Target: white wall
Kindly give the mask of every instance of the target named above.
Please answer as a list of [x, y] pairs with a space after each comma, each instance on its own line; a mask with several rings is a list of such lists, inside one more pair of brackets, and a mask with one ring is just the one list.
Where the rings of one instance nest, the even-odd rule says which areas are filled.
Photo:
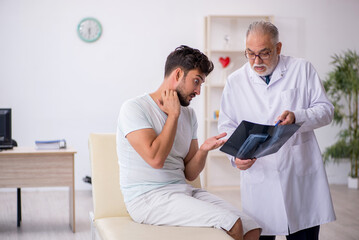
[[[0, 107], [11, 107], [13, 111], [13, 138], [22, 146], [33, 146], [35, 140], [65, 138], [78, 152], [76, 156], [76, 189], [90, 189], [89, 185], [82, 182], [83, 177], [90, 174], [90, 168], [87, 141], [90, 132], [114, 132], [118, 113], [123, 101], [143, 93], [155, 90], [162, 80], [165, 59], [169, 52], [182, 43], [203, 50], [204, 36], [204, 16], [209, 15], [273, 15], [275, 24], [279, 27], [283, 48], [282, 53], [308, 59], [314, 64], [323, 80], [330, 69], [331, 55], [347, 49], [359, 50], [359, 29], [356, 25], [359, 21], [359, 0], [320, 0], [314, 1], [260, 0], [256, 1], [234, 0], [184, 0], [180, 1], [162, 0], [153, 1], [143, 0], [133, 1], [111, 0], [66, 0], [62, 1], [38, 0], [0, 0]], [[103, 25], [103, 34], [99, 41], [90, 44], [81, 41], [76, 34], [77, 25], [81, 19], [89, 16], [97, 18]], [[318, 139], [322, 149], [335, 141], [337, 128], [329, 126], [317, 131]], [[203, 121], [201, 96], [191, 104], [197, 111], [199, 121]], [[203, 126], [199, 126], [199, 136], [203, 136]]]

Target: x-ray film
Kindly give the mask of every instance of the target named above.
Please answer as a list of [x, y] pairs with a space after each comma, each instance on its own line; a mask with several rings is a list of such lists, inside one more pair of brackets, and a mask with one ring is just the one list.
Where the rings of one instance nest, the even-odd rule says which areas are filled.
[[301, 124], [279, 125], [276, 126], [272, 125], [264, 125], [250, 122], [246, 121], [242, 121], [241, 123], [233, 133], [227, 141], [219, 150], [240, 159], [246, 159], [257, 158], [265, 156], [277, 152], [294, 133], [300, 128]]

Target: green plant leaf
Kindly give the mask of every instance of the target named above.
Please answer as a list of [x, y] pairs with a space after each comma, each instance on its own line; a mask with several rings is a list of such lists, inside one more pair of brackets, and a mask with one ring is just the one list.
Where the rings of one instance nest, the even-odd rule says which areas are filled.
[[359, 98], [359, 55], [354, 51], [348, 50], [341, 54], [334, 54], [332, 57], [333, 70], [328, 73], [328, 77], [324, 83], [324, 87], [334, 106], [334, 113], [333, 124], [342, 125], [346, 128], [341, 130], [338, 135], [338, 141], [324, 151], [323, 155], [324, 163], [331, 160], [337, 162], [345, 158], [350, 159], [351, 163], [351, 170], [350, 175], [353, 177], [358, 177], [359, 157]]

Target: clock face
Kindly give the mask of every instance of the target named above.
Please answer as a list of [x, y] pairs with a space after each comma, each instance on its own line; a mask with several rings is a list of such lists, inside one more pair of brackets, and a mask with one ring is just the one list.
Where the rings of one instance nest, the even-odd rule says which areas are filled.
[[102, 29], [101, 25], [99, 21], [93, 18], [86, 18], [82, 20], [81, 21], [78, 25], [77, 31], [79, 36], [83, 41], [88, 42], [93, 42], [99, 39], [102, 33]]

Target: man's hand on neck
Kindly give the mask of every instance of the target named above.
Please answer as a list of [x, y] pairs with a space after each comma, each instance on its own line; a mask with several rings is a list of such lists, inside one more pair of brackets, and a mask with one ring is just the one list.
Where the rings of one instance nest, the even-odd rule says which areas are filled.
[[180, 109], [180, 104], [177, 93], [175, 90], [172, 90], [166, 89], [161, 92], [161, 99], [156, 99], [156, 101], [161, 110], [167, 114], [169, 116], [177, 118], [179, 117], [181, 108]]

